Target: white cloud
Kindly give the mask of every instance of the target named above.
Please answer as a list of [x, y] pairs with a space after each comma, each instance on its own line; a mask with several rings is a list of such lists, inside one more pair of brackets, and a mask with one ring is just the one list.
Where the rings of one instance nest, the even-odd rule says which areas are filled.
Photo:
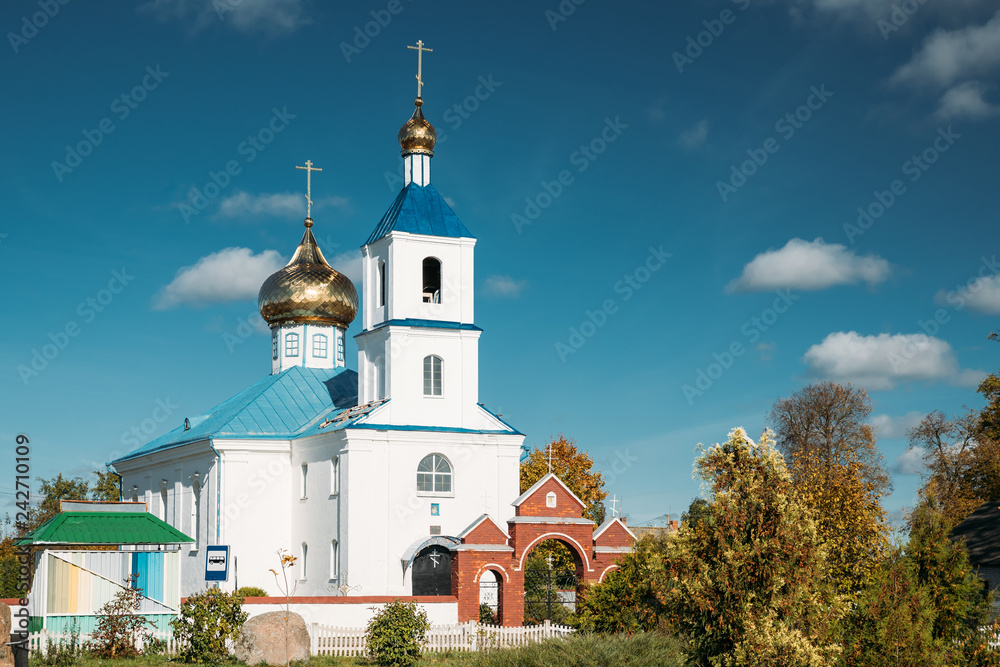
[[1000, 66], [1000, 11], [989, 21], [982, 25], [974, 25], [954, 30], [937, 30], [926, 39], [918, 52], [892, 75], [891, 82], [914, 85], [929, 85], [944, 88], [959, 80], [987, 73]]
[[899, 417], [893, 417], [887, 414], [882, 414], [876, 415], [872, 418], [871, 423], [876, 429], [879, 437], [891, 439], [898, 438], [905, 438], [909, 429], [918, 425], [926, 415], [923, 413], [915, 411], [911, 411]]
[[781, 249], [767, 251], [758, 255], [744, 267], [742, 275], [727, 285], [726, 292], [743, 292], [769, 290], [777, 288], [791, 288], [805, 290], [816, 290], [842, 284], [855, 284], [862, 280], [871, 286], [885, 280], [891, 271], [888, 261], [876, 255], [858, 256], [842, 244], [827, 244], [820, 238], [810, 242], [794, 237]]
[[893, 471], [899, 474], [922, 474], [925, 470], [925, 465], [923, 459], [923, 451], [918, 448], [909, 449], [894, 460]]
[[943, 119], [960, 118], [981, 119], [1000, 113], [1000, 105], [992, 104], [984, 99], [983, 95], [987, 87], [975, 80], [952, 86], [942, 97], [936, 115]]
[[492, 275], [487, 278], [485, 284], [486, 291], [492, 294], [505, 297], [516, 298], [520, 295], [521, 291], [527, 287], [527, 281], [523, 280], [518, 281], [507, 275]]
[[[223, 199], [220, 203], [217, 217], [228, 218], [267, 216], [287, 218], [305, 217], [306, 205], [304, 194], [300, 193], [271, 193], [253, 194], [243, 191], [238, 191], [230, 196]], [[333, 207], [347, 207], [348, 199], [340, 197], [324, 197], [313, 200], [313, 209], [319, 210], [324, 208]]]
[[889, 389], [901, 383], [916, 381], [931, 381], [944, 380], [960, 386], [971, 386], [975, 379], [983, 376], [982, 371], [960, 368], [954, 351], [946, 341], [923, 334], [880, 334], [866, 337], [851, 331], [830, 333], [821, 343], [810, 346], [802, 359], [809, 365], [809, 374], [837, 381], [850, 382], [871, 390]]
[[774, 355], [774, 351], [777, 347], [775, 342], [766, 343], [762, 342], [757, 344], [754, 349], [758, 352], [759, 356], [762, 361], [768, 361], [772, 359]]
[[287, 34], [312, 21], [304, 16], [304, 0], [151, 0], [138, 8], [141, 12], [153, 14], [160, 21], [179, 20], [191, 22], [193, 31], [198, 32], [215, 22], [245, 33]]
[[690, 149], [704, 142], [708, 134], [709, 124], [707, 119], [703, 119], [692, 128], [683, 132], [679, 136], [679, 143], [686, 148]]
[[256, 255], [248, 248], [234, 247], [225, 249], [201, 258], [192, 266], [182, 267], [171, 282], [159, 292], [155, 300], [154, 309], [161, 310], [184, 304], [198, 307], [208, 303], [245, 300], [256, 298], [261, 285], [267, 277], [285, 265], [285, 261], [275, 250], [266, 250]]
[[960, 307], [968, 306], [974, 310], [988, 314], [1000, 314], [1000, 275], [992, 275], [978, 278], [960, 289], [951, 291], [940, 290], [935, 297], [935, 301], [938, 305]]

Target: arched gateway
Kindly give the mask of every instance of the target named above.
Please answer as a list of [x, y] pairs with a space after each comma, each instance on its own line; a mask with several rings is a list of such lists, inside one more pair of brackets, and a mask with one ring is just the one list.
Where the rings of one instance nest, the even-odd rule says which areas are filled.
[[480, 590], [482, 578], [487, 572], [493, 572], [500, 583], [498, 591], [498, 614], [502, 625], [520, 626], [524, 616], [524, 566], [526, 557], [535, 546], [546, 540], [557, 539], [575, 551], [582, 562], [580, 582], [587, 584], [600, 582], [608, 571], [614, 568], [619, 556], [632, 550], [636, 537], [619, 518], [607, 520], [595, 531], [591, 520], [581, 516], [587, 505], [553, 474], [549, 472], [513, 502], [516, 515], [507, 522], [507, 531], [502, 530], [488, 515], [482, 515], [459, 535], [460, 543], [451, 547], [453, 557], [451, 562], [452, 594], [458, 596], [458, 621], [462, 622], [479, 619]]

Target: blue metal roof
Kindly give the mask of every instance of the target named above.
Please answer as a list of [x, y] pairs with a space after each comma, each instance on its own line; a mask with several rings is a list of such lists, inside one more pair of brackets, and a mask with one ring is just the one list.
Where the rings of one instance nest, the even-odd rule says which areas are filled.
[[432, 185], [420, 186], [412, 182], [403, 188], [364, 245], [372, 244], [392, 231], [398, 231], [424, 235], [459, 238], [474, 238], [450, 207]]
[[190, 419], [190, 429], [185, 430], [183, 424], [166, 434], [114, 461], [115, 463], [209, 438], [298, 438], [320, 418], [357, 405], [358, 373], [344, 368], [332, 369], [313, 369], [293, 367], [275, 375], [270, 375], [204, 414]]

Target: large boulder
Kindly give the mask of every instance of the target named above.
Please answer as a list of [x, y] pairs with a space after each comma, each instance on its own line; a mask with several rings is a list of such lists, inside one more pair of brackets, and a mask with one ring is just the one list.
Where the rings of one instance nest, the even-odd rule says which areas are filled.
[[[310, 636], [303, 619], [299, 614], [276, 611], [254, 616], [245, 622], [235, 643], [234, 651], [237, 658], [248, 665], [266, 664], [271, 665], [285, 665], [287, 661], [308, 661], [310, 656]], [[287, 633], [287, 655], [286, 652], [286, 631]]]
[[12, 627], [12, 615], [11, 608], [6, 604], [0, 601], [0, 667], [14, 667], [14, 661], [13, 652], [8, 644], [10, 640], [10, 634]]

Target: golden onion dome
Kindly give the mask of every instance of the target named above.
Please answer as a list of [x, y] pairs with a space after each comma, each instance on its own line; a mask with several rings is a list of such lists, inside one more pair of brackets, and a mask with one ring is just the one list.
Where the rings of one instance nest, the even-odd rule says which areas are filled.
[[296, 251], [286, 266], [268, 277], [261, 287], [258, 298], [258, 304], [261, 315], [272, 326], [293, 322], [330, 324], [347, 328], [356, 316], [359, 305], [357, 291], [351, 280], [331, 267], [327, 262], [318, 246], [311, 230], [313, 222], [311, 218], [305, 218], [306, 230]]
[[418, 97], [414, 101], [416, 108], [411, 117], [401, 128], [398, 134], [398, 140], [401, 147], [401, 155], [405, 156], [409, 154], [417, 153], [426, 154], [433, 156], [433, 149], [436, 143], [436, 132], [433, 126], [424, 118], [421, 108], [423, 102], [422, 98]]

